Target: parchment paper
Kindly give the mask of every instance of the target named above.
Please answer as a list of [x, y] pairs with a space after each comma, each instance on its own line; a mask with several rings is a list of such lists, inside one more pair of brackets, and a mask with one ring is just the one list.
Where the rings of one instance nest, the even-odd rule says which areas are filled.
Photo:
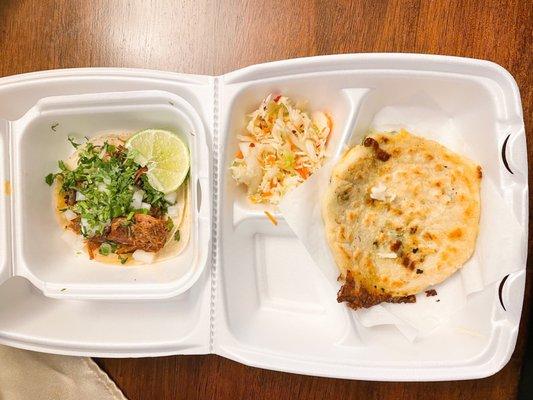
[[[423, 293], [417, 295], [417, 302], [413, 304], [391, 304], [385, 303], [366, 309], [354, 311], [356, 319], [364, 328], [387, 324], [395, 325], [410, 342], [419, 336], [427, 335], [465, 305], [470, 294], [481, 290], [520, 268], [520, 257], [518, 252], [510, 254], [502, 251], [522, 236], [522, 229], [513, 212], [500, 195], [490, 177], [484, 175], [481, 186], [481, 209], [480, 228], [475, 251], [470, 260], [456, 273], [442, 283], [436, 286], [437, 296], [428, 297]], [[281, 213], [331, 285], [331, 296], [335, 296], [340, 284], [336, 281], [339, 273], [326, 241], [321, 213], [321, 196], [327, 187], [335, 159], [330, 159], [321, 169], [300, 186], [286, 195], [279, 206]], [[428, 98], [422, 94], [397, 105], [385, 107], [375, 114], [369, 129], [379, 131], [398, 131], [402, 128], [407, 129], [410, 133], [434, 140], [478, 163], [475, 152], [466, 142], [454, 123], [453, 116], [448, 115]], [[360, 143], [361, 138], [348, 137], [344, 146]], [[340, 153], [332, 150], [331, 154]]]

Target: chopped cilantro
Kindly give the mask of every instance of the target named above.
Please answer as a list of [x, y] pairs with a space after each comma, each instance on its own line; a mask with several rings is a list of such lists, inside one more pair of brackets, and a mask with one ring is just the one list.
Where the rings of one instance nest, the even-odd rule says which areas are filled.
[[161, 192], [153, 188], [148, 181], [148, 177], [144, 173], [141, 177], [141, 181], [142, 189], [145, 191], [144, 200], [142, 200], [148, 203], [153, 207], [156, 207], [160, 209], [165, 212], [167, 211], [168, 204], [164, 197], [164, 193]]
[[[150, 204], [153, 209], [157, 208], [162, 214], [166, 213], [168, 206], [163, 193], [156, 190], [149, 183], [147, 178], [143, 175], [141, 179], [136, 181], [135, 176], [140, 166], [134, 160], [132, 154], [123, 148], [112, 145], [106, 142], [101, 146], [95, 146], [92, 142], [88, 142], [78, 149], [79, 153], [78, 165], [71, 171], [62, 160], [58, 162], [60, 172], [56, 174], [48, 174], [45, 178], [45, 182], [50, 186], [58, 175], [61, 179], [61, 189], [63, 193], [74, 190], [83, 194], [82, 198], [69, 208], [81, 217], [81, 232], [86, 237], [101, 235], [115, 217], [126, 217], [129, 222], [136, 213], [148, 214], [150, 210], [144, 209], [137, 210], [132, 208], [132, 200], [134, 192], [138, 190], [144, 190], [143, 202]], [[80, 146], [73, 139], [68, 138], [74, 147]], [[103, 251], [111, 250], [107, 246], [103, 246]]]
[[75, 143], [75, 138], [69, 135], [67, 138], [67, 139], [76, 150], [81, 144], [76, 142]]
[[102, 243], [100, 246], [99, 250], [100, 254], [101, 254], [105, 256], [109, 255], [112, 251], [112, 248], [110, 244], [108, 243]]
[[166, 227], [169, 232], [173, 229], [174, 225], [174, 224], [171, 218], [168, 218], [166, 221]]
[[118, 256], [121, 263], [121, 264], [125, 264], [128, 260], [128, 257], [123, 257], [119, 255], [120, 256]]
[[176, 241], [180, 241], [180, 230], [177, 230], [174, 235], [174, 240]]
[[52, 185], [54, 180], [55, 176], [53, 173], [49, 173], [45, 178], [45, 182], [50, 186]]
[[103, 147], [105, 152], [109, 154], [113, 154], [116, 150], [116, 147], [113, 145], [111, 145], [106, 142]]
[[112, 242], [105, 242], [100, 245], [99, 250], [100, 254], [106, 256], [112, 253], [116, 252], [116, 251], [118, 247], [116, 243]]

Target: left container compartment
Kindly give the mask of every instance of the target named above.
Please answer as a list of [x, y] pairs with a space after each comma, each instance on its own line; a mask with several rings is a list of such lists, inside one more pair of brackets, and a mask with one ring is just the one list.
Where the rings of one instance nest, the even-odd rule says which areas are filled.
[[[211, 234], [210, 223], [210, 196], [208, 152], [203, 124], [195, 110], [185, 99], [169, 92], [150, 90], [47, 97], [40, 100], [20, 119], [2, 124], [1, 150], [6, 156], [0, 170], [3, 176], [10, 176], [12, 191], [11, 196], [5, 196], [0, 210], [5, 209], [6, 222], [0, 238], [7, 251], [0, 251], [0, 267], [5, 266], [0, 274], [2, 281], [13, 275], [25, 277], [47, 296], [80, 299], [160, 299], [172, 297], [184, 292], [192, 286], [205, 268]], [[102, 132], [125, 131], [133, 132], [148, 128], [163, 128], [173, 131], [188, 145], [191, 155], [191, 165], [189, 178], [191, 231], [188, 244], [179, 256], [150, 265], [128, 266], [103, 264], [91, 261], [85, 255], [78, 255], [61, 239], [62, 229], [57, 222], [52, 200], [52, 191], [44, 181], [44, 175], [57, 169], [57, 160], [66, 158], [73, 150], [66, 138], [70, 135], [79, 138], [90, 137]], [[11, 207], [6, 207], [5, 198], [11, 200]], [[13, 246], [7, 245], [9, 237], [13, 237]], [[13, 247], [13, 255], [9, 251], [9, 247]]]

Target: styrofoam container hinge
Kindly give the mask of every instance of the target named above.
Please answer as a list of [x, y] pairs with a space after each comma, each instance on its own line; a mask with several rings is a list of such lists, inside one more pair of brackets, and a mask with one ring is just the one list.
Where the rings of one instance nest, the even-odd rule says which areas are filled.
[[0, 119], [0, 184], [0, 254], [0, 285], [13, 275], [12, 261], [11, 236], [12, 225], [11, 220], [12, 195], [11, 162], [11, 125], [9, 121], [4, 119]]
[[211, 234], [212, 238], [211, 261], [210, 269], [211, 279], [210, 316], [210, 328], [209, 347], [211, 353], [215, 352], [216, 319], [217, 289], [217, 267], [219, 260], [219, 240], [218, 236], [219, 210], [219, 173], [220, 169], [219, 160], [219, 78], [215, 77], [213, 84], [213, 127], [212, 131], [213, 157], [213, 166], [212, 175], [213, 179], [212, 186], [213, 190], [212, 195], [212, 202], [213, 206], [212, 213], [212, 230]]

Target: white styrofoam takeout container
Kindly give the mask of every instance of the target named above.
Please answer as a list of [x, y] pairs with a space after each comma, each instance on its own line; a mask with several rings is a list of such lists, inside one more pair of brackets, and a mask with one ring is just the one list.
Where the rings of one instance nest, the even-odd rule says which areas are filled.
[[[7, 123], [7, 132], [11, 145], [12, 218], [14, 230], [12, 269], [5, 274], [25, 277], [49, 297], [88, 299], [144, 299], [173, 297], [189, 289], [200, 275], [206, 263], [210, 233], [210, 206], [208, 150], [206, 143], [204, 127], [194, 108], [182, 98], [171, 93], [160, 91], [133, 91], [131, 92], [90, 94], [48, 97], [40, 99], [21, 119]], [[127, 266], [91, 262], [85, 254], [77, 255], [72, 245], [67, 245], [61, 234], [52, 204], [52, 189], [43, 183], [43, 173], [58, 171], [57, 162], [65, 159], [74, 151], [66, 138], [70, 135], [83, 143], [83, 138], [106, 132], [136, 132], [148, 128], [163, 128], [175, 132], [189, 147], [191, 158], [189, 191], [191, 200], [191, 231], [189, 243], [178, 257], [149, 265]], [[204, 196], [203, 206], [197, 201], [201, 189]]]
[[[210, 221], [211, 247], [206, 270], [192, 287], [181, 295], [161, 300], [127, 302], [54, 299], [45, 296], [24, 278], [10, 278], [0, 289], [0, 342], [19, 347], [64, 354], [122, 357], [215, 353], [249, 365], [297, 373], [357, 379], [384, 380], [447, 380], [485, 377], [500, 370], [510, 358], [517, 336], [524, 292], [528, 210], [527, 163], [521, 104], [515, 80], [502, 68], [490, 62], [452, 57], [396, 54], [357, 54], [296, 59], [252, 66], [216, 78], [154, 71], [122, 69], [88, 69], [47, 71], [0, 79], [0, 117], [15, 122], [44, 97], [91, 93], [160, 90], [180, 97], [193, 107], [204, 127], [211, 160], [211, 196], [206, 200], [202, 186], [202, 207], [207, 200], [213, 208]], [[525, 232], [508, 251], [519, 252], [523, 261], [519, 272], [511, 274], [501, 282], [471, 296], [467, 305], [448, 322], [429, 335], [410, 343], [392, 326], [364, 328], [351, 318], [349, 310], [335, 302], [335, 296], [282, 218], [274, 227], [259, 209], [245, 203], [243, 191], [232, 183], [227, 169], [237, 147], [235, 136], [244, 126], [244, 117], [269, 92], [281, 92], [299, 100], [309, 100], [309, 108], [329, 111], [335, 120], [335, 138], [364, 130], [376, 111], [400, 98], [423, 92], [447, 112], [456, 115], [461, 132], [480, 145], [480, 162], [516, 215]], [[0, 235], [0, 264], [12, 272], [23, 230], [22, 218], [16, 217], [19, 197], [27, 195], [14, 180], [14, 196], [2, 196], [0, 207], [3, 231]], [[2, 153], [19, 150], [4, 127], [0, 137]], [[10, 164], [3, 160], [2, 179], [9, 179]], [[365, 96], [355, 102], [353, 92], [364, 88]], [[9, 223], [11, 213], [15, 214], [14, 224]], [[15, 161], [23, 154], [11, 154]]]

